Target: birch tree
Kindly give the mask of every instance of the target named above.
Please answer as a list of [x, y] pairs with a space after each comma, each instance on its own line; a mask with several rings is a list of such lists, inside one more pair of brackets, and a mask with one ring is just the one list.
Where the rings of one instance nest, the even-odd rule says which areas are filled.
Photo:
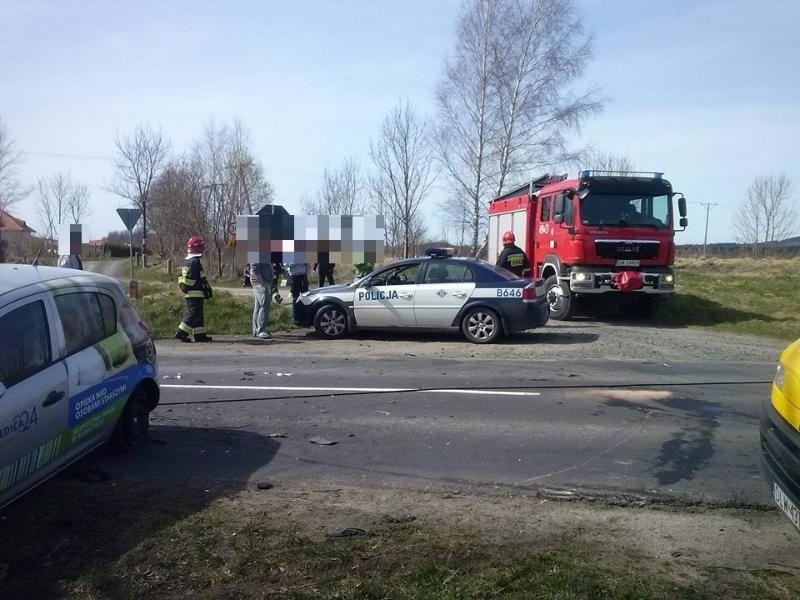
[[398, 235], [397, 243], [402, 246], [403, 257], [408, 257], [424, 231], [421, 207], [429, 193], [434, 180], [434, 173], [432, 169], [432, 150], [427, 133], [428, 126], [425, 121], [407, 101], [400, 104], [385, 116], [377, 137], [370, 142], [370, 157], [374, 167], [374, 175], [370, 178], [369, 187], [374, 204], [384, 209], [389, 216], [388, 220]]
[[438, 115], [436, 142], [439, 157], [459, 198], [453, 210], [463, 210], [471, 229], [473, 251], [477, 252], [486, 221], [487, 201], [523, 179], [530, 179], [532, 169], [555, 163], [574, 161], [581, 152], [570, 143], [570, 136], [585, 119], [599, 110], [602, 105], [592, 90], [582, 91], [575, 85], [591, 55], [591, 37], [584, 34], [580, 17], [573, 0], [467, 0], [464, 4], [456, 28], [456, 47], [447, 59], [437, 95]]
[[354, 159], [346, 159], [337, 169], [331, 170], [326, 168], [323, 172], [322, 182], [319, 190], [313, 195], [304, 195], [300, 202], [302, 213], [310, 215], [351, 215], [364, 213], [364, 183], [359, 164]]
[[54, 238], [59, 224], [69, 222], [78, 224], [89, 215], [88, 203], [89, 195], [88, 189], [85, 185], [73, 182], [69, 173], [57, 173], [52, 176], [39, 179], [36, 186], [35, 208], [45, 240], [50, 240]]
[[792, 182], [785, 174], [777, 175], [756, 177], [748, 187], [745, 200], [738, 207], [733, 223], [737, 241], [750, 245], [754, 257], [759, 256], [759, 246], [763, 245], [766, 249], [796, 232], [797, 208], [792, 196]]

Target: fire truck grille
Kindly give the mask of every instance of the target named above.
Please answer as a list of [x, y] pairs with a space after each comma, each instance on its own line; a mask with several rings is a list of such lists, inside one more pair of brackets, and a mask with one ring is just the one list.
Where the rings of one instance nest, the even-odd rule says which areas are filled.
[[596, 253], [599, 258], [614, 259], [653, 259], [657, 257], [660, 243], [656, 241], [652, 242], [630, 241], [595, 241]]

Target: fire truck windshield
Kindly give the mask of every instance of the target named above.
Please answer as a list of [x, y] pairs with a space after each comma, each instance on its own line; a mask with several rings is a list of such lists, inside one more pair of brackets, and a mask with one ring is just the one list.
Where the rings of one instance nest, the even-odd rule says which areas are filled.
[[668, 195], [650, 196], [623, 194], [599, 194], [591, 193], [580, 201], [580, 219], [582, 224], [598, 226], [622, 226], [664, 228], [668, 227], [670, 222], [669, 217], [670, 200]]

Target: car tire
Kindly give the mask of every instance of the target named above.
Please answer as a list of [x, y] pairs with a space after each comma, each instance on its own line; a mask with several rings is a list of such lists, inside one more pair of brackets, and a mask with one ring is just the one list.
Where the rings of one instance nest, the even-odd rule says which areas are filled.
[[462, 319], [461, 326], [462, 332], [468, 341], [478, 344], [486, 344], [494, 342], [501, 334], [501, 325], [500, 320], [496, 312], [490, 309], [483, 307], [475, 307], [467, 311]]
[[550, 309], [550, 318], [557, 320], [569, 320], [574, 313], [575, 305], [575, 299], [572, 295], [569, 290], [565, 290], [563, 286], [556, 275], [550, 275], [545, 282], [545, 293]]
[[113, 448], [118, 451], [127, 452], [134, 450], [143, 444], [147, 436], [149, 425], [150, 404], [144, 390], [138, 387], [129, 398], [123, 410], [112, 436], [111, 443]]
[[347, 316], [344, 309], [336, 305], [329, 304], [320, 308], [316, 313], [314, 319], [314, 326], [317, 332], [322, 338], [329, 339], [338, 339], [347, 335], [349, 329]]

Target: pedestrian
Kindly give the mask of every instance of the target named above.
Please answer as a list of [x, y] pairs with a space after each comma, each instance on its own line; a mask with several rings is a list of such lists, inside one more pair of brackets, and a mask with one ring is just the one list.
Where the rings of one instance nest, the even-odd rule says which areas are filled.
[[267, 329], [268, 320], [270, 311], [273, 279], [273, 267], [271, 263], [267, 262], [265, 263], [253, 263], [250, 267], [250, 281], [252, 286], [254, 298], [254, 305], [252, 321], [252, 330], [253, 336], [263, 339], [271, 339], [271, 335]]
[[207, 335], [204, 324], [204, 301], [212, 298], [212, 289], [205, 276], [200, 259], [204, 251], [205, 243], [202, 237], [194, 235], [189, 238], [187, 246], [187, 255], [178, 282], [181, 290], [185, 296], [187, 311], [173, 337], [183, 342], [191, 342], [193, 337], [195, 342], [209, 342], [213, 339]]
[[335, 285], [333, 277], [333, 272], [336, 264], [328, 262], [329, 258], [329, 253], [321, 253], [319, 258], [320, 262], [314, 264], [314, 270], [318, 270], [319, 286], [321, 287], [325, 286], [326, 279], [330, 285]]
[[511, 231], [506, 231], [503, 235], [502, 239], [504, 247], [497, 259], [496, 266], [501, 267], [516, 274], [517, 276], [522, 277], [530, 273], [530, 264], [528, 259], [523, 250], [516, 246], [515, 241], [515, 234]]
[[288, 274], [290, 279], [290, 288], [293, 305], [293, 317], [296, 325], [300, 325], [298, 311], [297, 300], [302, 293], [308, 291], [308, 263], [293, 263], [287, 265]]

